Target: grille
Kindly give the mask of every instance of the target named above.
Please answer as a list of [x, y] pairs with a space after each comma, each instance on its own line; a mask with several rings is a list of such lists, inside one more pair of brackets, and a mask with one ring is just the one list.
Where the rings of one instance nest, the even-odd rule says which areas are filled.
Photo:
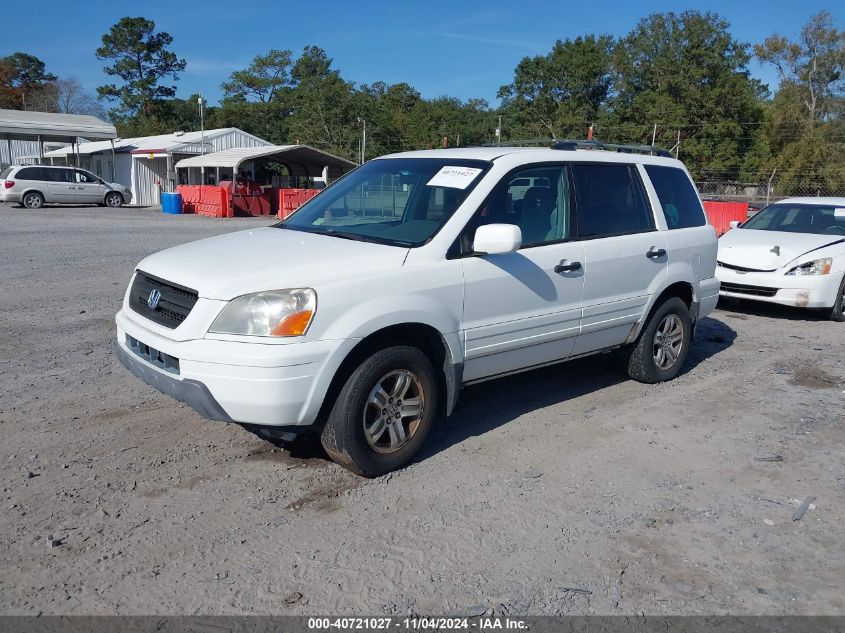
[[[129, 303], [131, 309], [142, 316], [168, 328], [176, 328], [185, 320], [198, 300], [198, 293], [194, 290], [166, 281], [138, 270], [130, 292]], [[161, 295], [158, 305], [155, 309], [151, 309], [148, 304], [148, 298], [154, 289], [158, 290]]]
[[180, 374], [180, 364], [179, 359], [164, 353], [149, 346], [126, 334], [126, 343], [130, 350], [148, 362], [161, 368], [176, 374]]
[[724, 262], [717, 260], [718, 266], [742, 272], [772, 272], [777, 269], [759, 269], [743, 267], [735, 265], [728, 264]]
[[721, 285], [721, 290], [728, 292], [742, 294], [757, 296], [772, 297], [777, 293], [778, 289], [774, 288], [741, 284], [729, 283], [722, 282]]

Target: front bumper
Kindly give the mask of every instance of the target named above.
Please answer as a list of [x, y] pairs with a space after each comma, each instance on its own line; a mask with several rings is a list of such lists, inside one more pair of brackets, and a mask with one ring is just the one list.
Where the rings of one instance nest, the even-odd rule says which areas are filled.
[[[159, 391], [186, 403], [207, 419], [265, 426], [307, 426], [314, 423], [335, 372], [346, 355], [357, 344], [357, 339], [348, 339], [280, 344], [241, 342], [206, 339], [174, 341], [145, 328], [127, 315], [125, 309], [116, 315], [117, 333], [116, 345], [118, 358], [136, 376]], [[178, 371], [154, 364], [127, 345], [127, 335], [163, 354], [178, 360]]]
[[721, 283], [720, 295], [722, 296], [804, 308], [830, 308], [835, 303], [839, 286], [843, 275], [843, 271], [833, 272], [827, 275], [807, 276], [791, 276], [779, 271], [771, 272], [742, 272], [719, 266], [715, 272]]

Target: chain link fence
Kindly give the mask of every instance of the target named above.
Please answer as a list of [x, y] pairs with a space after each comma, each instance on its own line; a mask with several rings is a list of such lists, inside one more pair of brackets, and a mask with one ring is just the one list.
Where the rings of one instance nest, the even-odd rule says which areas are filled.
[[752, 209], [756, 210], [776, 201], [789, 197], [805, 196], [810, 197], [819, 197], [832, 196], [845, 197], [845, 187], [833, 186], [823, 182], [815, 183], [810, 180], [807, 184], [781, 183], [774, 179], [770, 182], [748, 183], [709, 177], [702, 175], [694, 179], [701, 196], [704, 200], [747, 202]]

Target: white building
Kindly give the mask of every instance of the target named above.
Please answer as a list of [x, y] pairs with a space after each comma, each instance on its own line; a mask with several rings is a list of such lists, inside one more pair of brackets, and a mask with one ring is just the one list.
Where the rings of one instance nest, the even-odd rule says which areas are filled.
[[112, 164], [112, 147], [110, 141], [81, 143], [76, 147], [67, 147], [44, 153], [45, 164], [73, 164], [93, 172], [105, 180], [117, 182], [132, 189], [133, 204], [148, 205], [159, 203], [159, 191], [174, 191], [177, 183], [175, 163], [184, 158], [233, 148], [270, 146], [269, 142], [236, 128], [224, 128], [193, 132], [177, 132], [170, 134], [114, 140], [114, 164]]

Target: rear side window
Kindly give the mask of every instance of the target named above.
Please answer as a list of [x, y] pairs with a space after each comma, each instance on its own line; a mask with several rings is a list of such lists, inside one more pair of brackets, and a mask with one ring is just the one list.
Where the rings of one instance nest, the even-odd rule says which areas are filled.
[[16, 174], [16, 178], [22, 180], [30, 180], [37, 181], [46, 180], [43, 169], [39, 167], [28, 167], [22, 169]]
[[685, 172], [677, 168], [653, 165], [646, 165], [645, 169], [656, 191], [669, 229], [678, 229], [702, 226], [706, 224], [706, 219], [699, 199], [693, 186]]
[[629, 165], [610, 163], [595, 164], [585, 163], [573, 163], [572, 168], [577, 212], [578, 232], [580, 238], [591, 238], [638, 233], [654, 230], [653, 216], [646, 203], [639, 175]]

